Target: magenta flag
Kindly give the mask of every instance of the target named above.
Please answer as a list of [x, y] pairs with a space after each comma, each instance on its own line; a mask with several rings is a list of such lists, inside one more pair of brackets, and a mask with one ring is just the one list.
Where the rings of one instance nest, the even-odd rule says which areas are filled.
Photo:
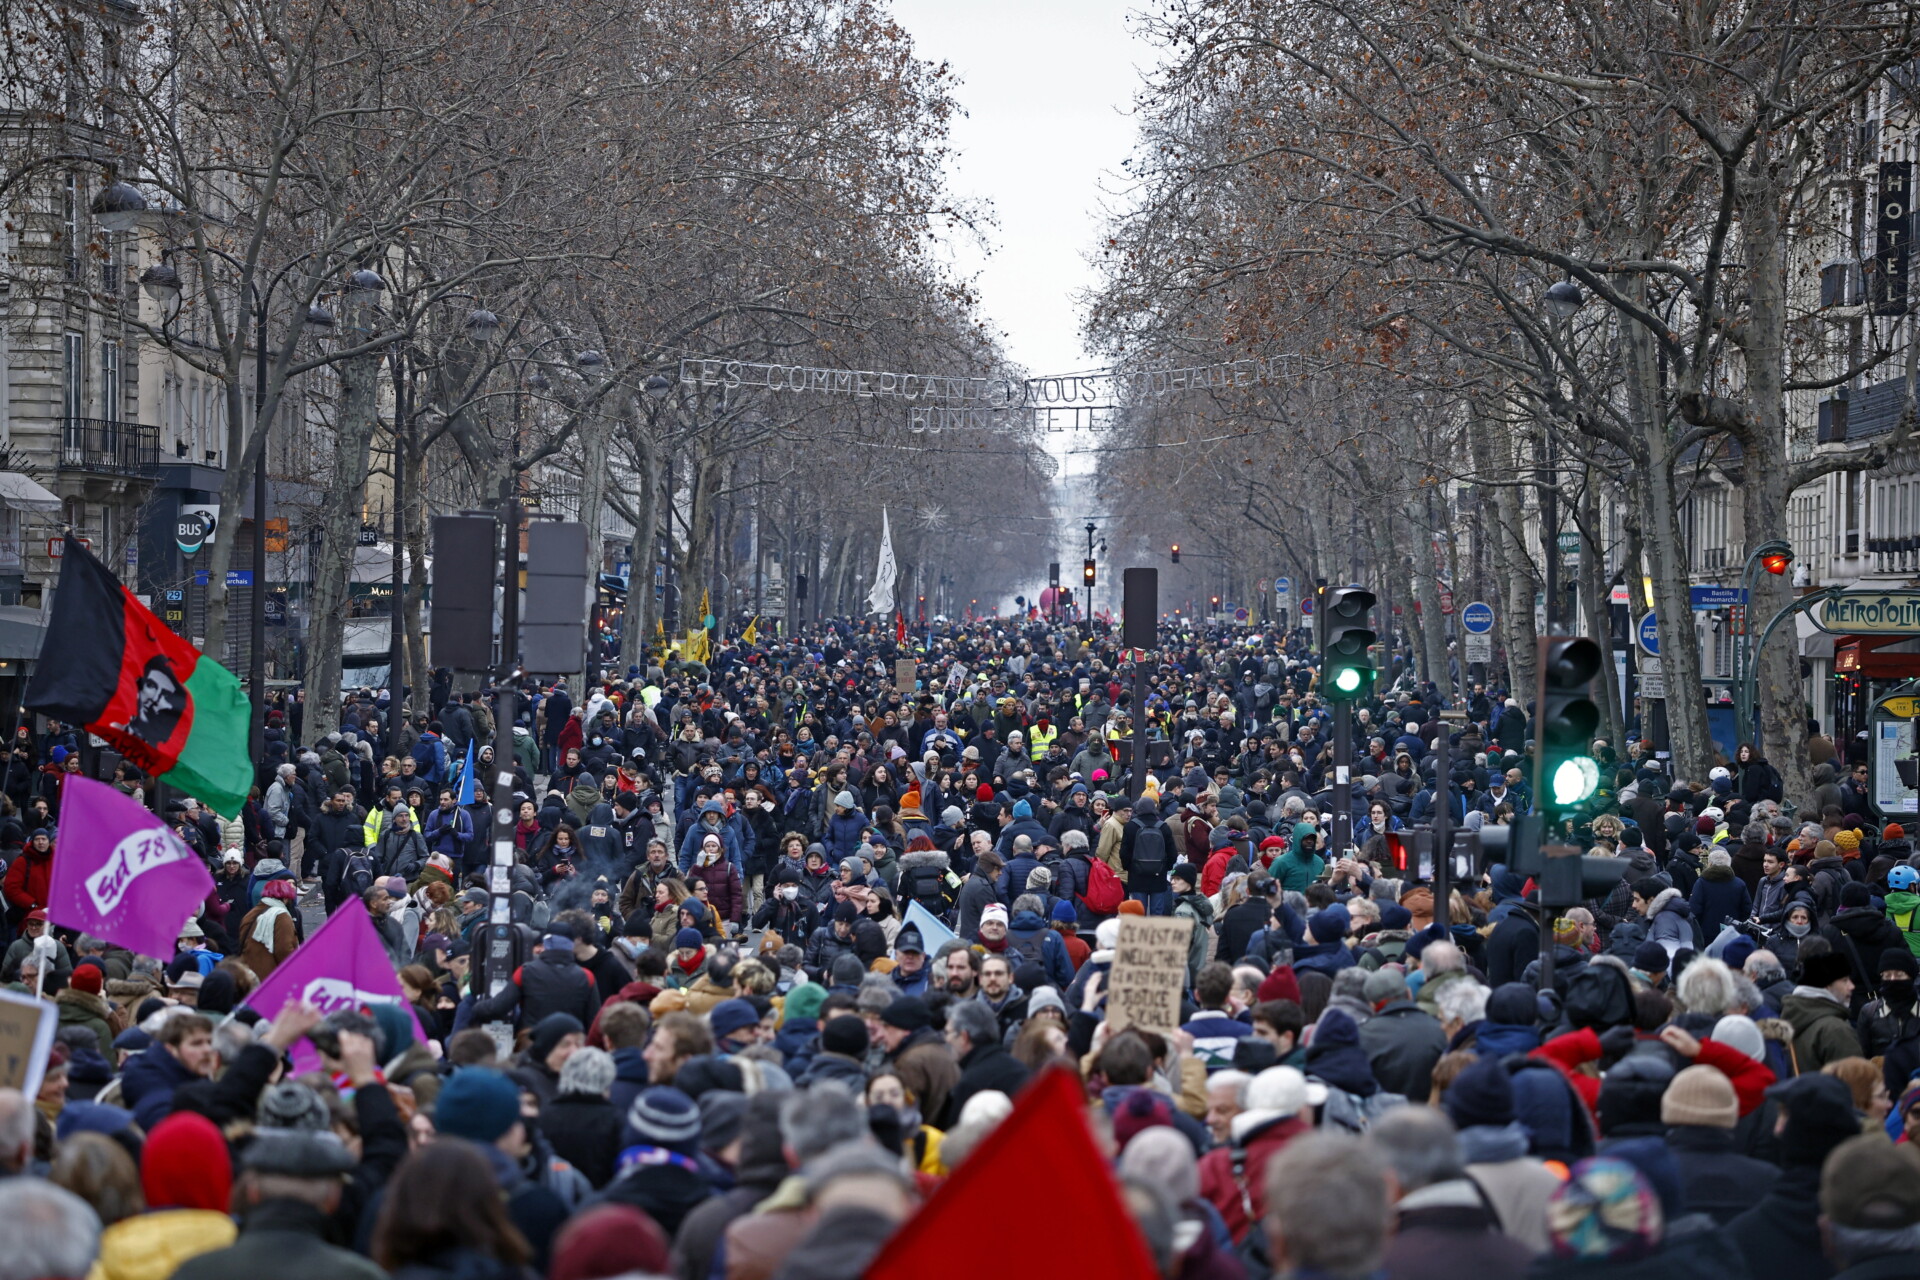
[[[428, 1040], [409, 1004], [380, 938], [359, 898], [349, 897], [335, 913], [266, 978], [245, 1002], [270, 1021], [288, 1001], [304, 1001], [326, 1014], [394, 1003], [406, 1010], [419, 1042]], [[292, 1051], [295, 1068], [301, 1072], [319, 1066], [317, 1054], [304, 1039]], [[397, 1056], [400, 1050], [394, 1047], [387, 1056]]]
[[109, 786], [73, 773], [63, 775], [57, 847], [52, 867], [48, 916], [53, 923], [95, 935], [140, 954], [165, 959], [174, 955], [179, 932], [215, 887], [213, 878], [197, 854], [143, 806]]

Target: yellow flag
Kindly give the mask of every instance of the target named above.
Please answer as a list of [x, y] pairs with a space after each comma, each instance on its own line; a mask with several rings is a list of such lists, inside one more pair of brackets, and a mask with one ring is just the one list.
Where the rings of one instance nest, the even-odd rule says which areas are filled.
[[711, 613], [710, 602], [710, 592], [703, 589], [703, 593], [700, 612], [700, 616], [704, 623], [704, 619]]
[[703, 627], [689, 631], [682, 645], [682, 657], [687, 661], [708, 662], [708, 633]]
[[757, 645], [757, 616], [755, 616], [742, 634], [742, 639], [750, 646]]

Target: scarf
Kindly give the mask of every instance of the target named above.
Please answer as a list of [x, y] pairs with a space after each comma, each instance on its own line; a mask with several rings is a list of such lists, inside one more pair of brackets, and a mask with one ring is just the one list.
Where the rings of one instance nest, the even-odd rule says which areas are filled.
[[261, 905], [264, 909], [256, 919], [251, 935], [251, 940], [261, 945], [271, 952], [274, 946], [275, 928], [279, 916], [287, 914], [287, 909], [279, 898], [262, 896]]
[[699, 951], [695, 952], [690, 959], [676, 959], [675, 963], [688, 975], [693, 975], [707, 958], [704, 947]]

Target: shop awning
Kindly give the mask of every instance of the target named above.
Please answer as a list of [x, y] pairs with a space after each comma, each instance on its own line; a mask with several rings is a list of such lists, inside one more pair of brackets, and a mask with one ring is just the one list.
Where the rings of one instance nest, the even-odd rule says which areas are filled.
[[18, 511], [51, 514], [60, 512], [61, 500], [24, 473], [0, 471], [0, 506]]
[[0, 661], [32, 661], [38, 657], [46, 632], [40, 609], [24, 606], [0, 606]]

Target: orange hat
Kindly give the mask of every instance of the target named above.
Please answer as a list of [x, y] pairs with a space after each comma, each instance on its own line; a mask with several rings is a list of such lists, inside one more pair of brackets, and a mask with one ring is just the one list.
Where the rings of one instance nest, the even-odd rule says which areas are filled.
[[1890, 823], [1882, 830], [1882, 840], [1905, 839], [1905, 834], [1903, 827], [1897, 823]]
[[1124, 914], [1144, 916], [1147, 914], [1145, 905], [1136, 899], [1127, 899], [1121, 903], [1118, 910], [1118, 914]]

